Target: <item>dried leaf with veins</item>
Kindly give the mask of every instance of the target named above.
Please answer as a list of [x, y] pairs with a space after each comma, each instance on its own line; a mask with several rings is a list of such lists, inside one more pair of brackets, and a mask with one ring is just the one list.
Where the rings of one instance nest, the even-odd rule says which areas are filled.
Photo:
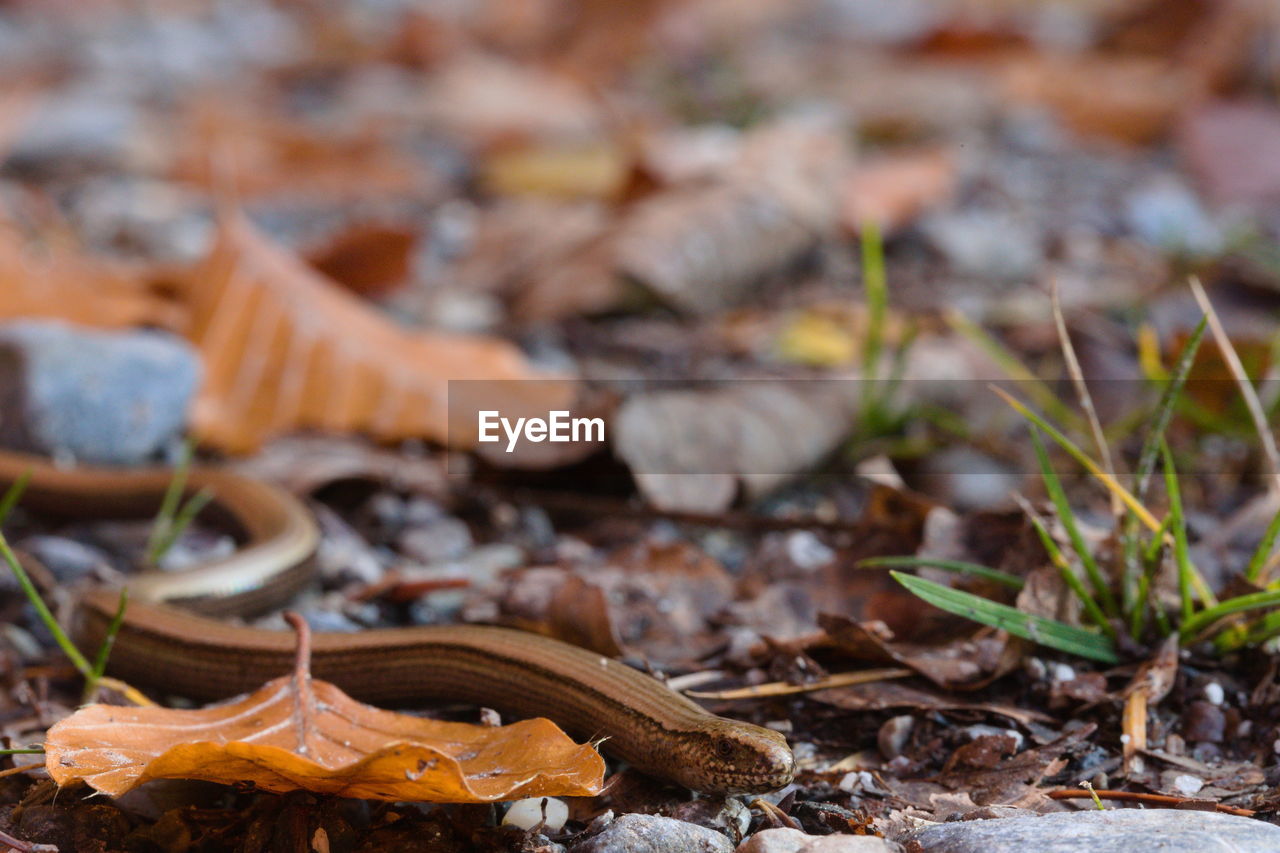
[[497, 728], [417, 718], [358, 703], [327, 682], [310, 679], [308, 644], [303, 631], [297, 670], [236, 701], [195, 710], [90, 705], [51, 727], [46, 744], [46, 769], [59, 786], [82, 780], [98, 791], [117, 797], [151, 779], [184, 778], [234, 784], [248, 781], [263, 789], [278, 792], [300, 789], [346, 797], [391, 800], [480, 803], [539, 796], [584, 796], [599, 793], [603, 777], [604, 763], [592, 746], [576, 744], [549, 720], [540, 717]]
[[[229, 217], [222, 223], [216, 247], [186, 293], [192, 317], [188, 335], [203, 355], [206, 377], [195, 408], [195, 432], [202, 441], [231, 452], [249, 452], [274, 435], [306, 428], [332, 432], [361, 432], [381, 441], [421, 438], [466, 448], [476, 442], [476, 409], [499, 408], [509, 417], [544, 415], [551, 409], [566, 408], [574, 393], [571, 383], [537, 373], [512, 344], [493, 338], [405, 330], [362, 301], [328, 282], [287, 251], [273, 244], [242, 217]], [[450, 380], [484, 380], [451, 385]]]

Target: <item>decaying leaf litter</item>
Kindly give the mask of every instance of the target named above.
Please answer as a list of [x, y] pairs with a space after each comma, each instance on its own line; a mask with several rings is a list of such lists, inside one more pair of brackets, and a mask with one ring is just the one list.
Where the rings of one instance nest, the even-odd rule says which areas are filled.
[[[317, 582], [292, 605], [320, 630], [459, 621], [518, 625], [663, 673], [713, 710], [783, 731], [797, 755], [797, 784], [754, 805], [745, 832], [792, 824], [814, 835], [875, 831], [900, 840], [923, 821], [1093, 808], [1090, 790], [1107, 804], [1186, 804], [1274, 821], [1277, 473], [1274, 445], [1277, 156], [1275, 11], [1260, 3], [933, 4], [927, 16], [841, 3], [595, 3], [552, 0], [433, 12], [356, 4], [336, 14], [269, 4], [5, 11], [3, 139], [0, 315], [116, 329], [159, 328], [191, 343], [204, 372], [188, 425], [202, 452], [305, 497], [321, 529]], [[76, 849], [345, 849], [535, 850], [582, 847], [607, 836], [601, 814], [666, 813], [741, 840], [719, 807], [626, 771], [597, 796], [573, 801], [563, 829], [502, 827], [480, 806], [428, 808], [184, 783], [154, 784], [118, 802], [60, 793], [37, 770], [0, 776], [0, 836]], [[145, 560], [151, 522], [63, 521], [19, 503], [3, 528], [32, 577], [64, 616], [73, 581], [106, 584]], [[2, 586], [0, 733], [14, 748], [37, 744], [79, 703], [81, 686], [15, 588]], [[505, 406], [580, 406], [610, 423], [610, 447], [474, 454], [476, 436], [447, 412], [447, 378], [500, 381]], [[202, 516], [168, 550], [174, 567], [236, 546], [235, 533]], [[5, 446], [38, 450], [47, 433], [3, 427]]]

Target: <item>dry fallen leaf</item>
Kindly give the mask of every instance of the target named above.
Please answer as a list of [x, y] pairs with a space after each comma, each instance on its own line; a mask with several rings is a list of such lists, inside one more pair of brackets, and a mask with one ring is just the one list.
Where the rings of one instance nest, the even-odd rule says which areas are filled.
[[628, 464], [642, 493], [652, 504], [663, 509], [717, 512], [731, 505], [739, 482], [747, 493], [757, 497], [824, 458], [846, 434], [862, 397], [857, 382], [804, 382], [760, 381], [734, 383], [724, 388], [679, 390], [634, 395], [620, 407], [614, 423], [614, 452]]
[[59, 786], [82, 780], [98, 791], [117, 797], [150, 780], [164, 778], [198, 779], [228, 784], [250, 782], [262, 789], [279, 792], [301, 789], [352, 798], [444, 802], [488, 802], [538, 796], [589, 796], [600, 792], [605, 764], [592, 746], [576, 744], [548, 719], [538, 718], [500, 727], [477, 726], [402, 715], [356, 702], [330, 683], [312, 680], [306, 663], [308, 642], [302, 639], [298, 670], [238, 700], [197, 710], [89, 705], [51, 727], [46, 744], [46, 769]]
[[180, 322], [181, 310], [148, 288], [146, 280], [122, 267], [92, 261], [60, 246], [41, 254], [27, 247], [24, 240], [13, 230], [0, 225], [0, 318], [54, 318], [76, 323], [108, 328], [153, 325], [171, 328]]
[[[206, 377], [195, 410], [195, 433], [200, 440], [230, 452], [249, 452], [274, 435], [305, 428], [339, 432], [361, 432], [381, 441], [422, 438], [465, 448], [476, 442], [477, 408], [501, 409], [504, 416], [546, 415], [549, 410], [566, 408], [573, 395], [572, 383], [536, 373], [515, 347], [500, 339], [413, 331], [401, 328], [359, 299], [333, 285], [259, 233], [241, 216], [224, 219], [217, 242], [205, 266], [187, 286], [192, 322], [187, 334], [203, 355]], [[452, 385], [449, 380], [485, 380]]]

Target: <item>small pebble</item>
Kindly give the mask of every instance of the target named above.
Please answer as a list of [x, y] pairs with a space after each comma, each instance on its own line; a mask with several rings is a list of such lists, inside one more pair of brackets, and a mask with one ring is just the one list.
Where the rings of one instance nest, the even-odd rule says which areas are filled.
[[735, 847], [723, 834], [707, 828], [666, 817], [640, 814], [626, 814], [612, 821], [597, 834], [570, 847], [570, 853], [731, 853]]
[[1204, 786], [1204, 780], [1192, 775], [1186, 774], [1182, 774], [1177, 776], [1173, 781], [1173, 787], [1181, 794], [1185, 796], [1193, 796], [1201, 790]]
[[1203, 691], [1206, 699], [1214, 705], [1222, 705], [1225, 699], [1224, 691], [1221, 685], [1215, 681], [1210, 681], [1204, 686]]
[[811, 571], [831, 563], [835, 556], [835, 552], [823, 542], [811, 531], [795, 531], [786, 538], [786, 551], [790, 560], [796, 567], [806, 571]]
[[1202, 700], [1197, 700], [1188, 705], [1182, 716], [1182, 726], [1181, 733], [1184, 739], [1190, 742], [1222, 743], [1225, 733], [1225, 716], [1218, 706]]
[[562, 829], [568, 818], [568, 806], [561, 800], [549, 797], [523, 799], [511, 803], [502, 821], [503, 825], [512, 825], [525, 830], [530, 830], [541, 824], [545, 831], [555, 833]]
[[734, 853], [890, 853], [898, 848], [892, 847], [882, 839], [873, 836], [835, 835], [813, 836], [792, 828], [774, 828], [760, 831], [739, 845]]

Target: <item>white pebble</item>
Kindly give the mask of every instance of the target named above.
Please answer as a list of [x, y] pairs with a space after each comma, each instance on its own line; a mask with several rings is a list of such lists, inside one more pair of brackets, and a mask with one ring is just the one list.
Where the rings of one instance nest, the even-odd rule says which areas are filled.
[[1061, 682], [1068, 682], [1076, 679], [1076, 674], [1074, 670], [1070, 665], [1063, 663], [1054, 663], [1052, 669], [1052, 677], [1054, 681]]
[[1220, 705], [1224, 702], [1225, 696], [1224, 690], [1220, 684], [1215, 681], [1211, 681], [1204, 686], [1203, 691], [1206, 698], [1209, 702], [1215, 705]]
[[828, 564], [835, 558], [835, 552], [819, 539], [816, 535], [809, 531], [795, 531], [789, 535], [786, 541], [786, 548], [789, 559], [797, 568], [807, 571], [811, 571]]
[[1184, 774], [1176, 777], [1173, 781], [1173, 787], [1185, 796], [1192, 796], [1199, 792], [1204, 786], [1204, 781], [1198, 777], [1192, 775]]
[[545, 820], [544, 829], [549, 832], [560, 832], [568, 818], [568, 806], [563, 801], [548, 797], [523, 799], [513, 802], [508, 809], [503, 820], [503, 825], [513, 825], [521, 829], [529, 830], [543, 822], [544, 808], [545, 806]]

